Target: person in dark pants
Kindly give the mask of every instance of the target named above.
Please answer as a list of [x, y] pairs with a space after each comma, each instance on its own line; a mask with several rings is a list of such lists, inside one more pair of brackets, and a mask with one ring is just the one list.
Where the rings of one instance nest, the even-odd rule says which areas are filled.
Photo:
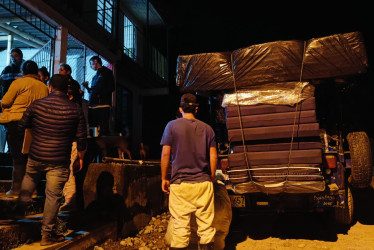
[[[15, 49], [12, 49], [10, 55], [12, 63], [4, 68], [1, 74], [0, 79], [0, 101], [8, 90], [10, 88], [9, 87], [14, 80], [22, 77], [22, 65], [24, 62], [23, 58], [23, 54], [21, 50], [17, 48], [13, 48]], [[7, 134], [7, 130], [5, 126], [2, 124], [0, 124], [0, 152], [4, 152], [5, 148]], [[0, 114], [1, 116], [1, 112], [0, 110]]]
[[22, 72], [23, 70], [24, 77], [18, 79], [13, 82], [4, 96], [1, 103], [2, 111], [3, 111], [0, 117], [0, 123], [4, 123], [8, 130], [7, 139], [13, 162], [13, 168], [12, 187], [7, 193], [7, 195], [12, 196], [18, 195], [25, 172], [27, 159], [27, 155], [22, 154], [23, 139], [25, 131], [18, 130], [18, 123], [26, 109], [33, 102], [48, 95], [48, 87], [38, 79], [38, 67], [36, 63], [32, 61], [26, 61], [23, 65]]
[[70, 155], [73, 141], [76, 140], [78, 153], [78, 172], [83, 166], [83, 160], [87, 145], [87, 131], [83, 112], [81, 107], [68, 99], [68, 76], [57, 74], [50, 79], [49, 89], [50, 95], [34, 102], [25, 112], [19, 123], [20, 129], [32, 128], [32, 138], [25, 176], [23, 180], [18, 202], [18, 207], [24, 206], [31, 201], [31, 196], [37, 184], [45, 172], [46, 178], [46, 197], [43, 214], [42, 231], [42, 239], [40, 244], [44, 246], [64, 241], [64, 236], [56, 234], [56, 226], [57, 216], [62, 198], [62, 193], [65, 183], [68, 179], [69, 175]]
[[[181, 118], [170, 121], [165, 128], [161, 141], [162, 148], [161, 163], [162, 191], [169, 194], [169, 208], [171, 215], [171, 219], [175, 226], [172, 235], [171, 245], [170, 249], [186, 249], [189, 244], [189, 239], [191, 231], [190, 226], [190, 218], [193, 213], [196, 217], [196, 221], [198, 226], [197, 233], [200, 239], [200, 249], [213, 249], [214, 239], [216, 230], [212, 226], [214, 215], [214, 203], [213, 182], [217, 166], [217, 151], [214, 131], [209, 125], [194, 118], [197, 111], [198, 105], [196, 96], [192, 94], [185, 94], [181, 96], [180, 106]], [[170, 181], [167, 176], [170, 159], [172, 154], [172, 163], [171, 176]]]
[[90, 95], [89, 100], [89, 113], [88, 111], [89, 125], [91, 127], [99, 127], [99, 135], [109, 135], [110, 130], [109, 126], [110, 118], [110, 110], [112, 103], [112, 92], [114, 91], [115, 87], [114, 79], [112, 71], [106, 67], [102, 66], [102, 62], [101, 58], [97, 56], [90, 57], [90, 65], [92, 69], [96, 71], [96, 75], [92, 78], [91, 87], [88, 87], [88, 82], [84, 82], [82, 85], [87, 89]]

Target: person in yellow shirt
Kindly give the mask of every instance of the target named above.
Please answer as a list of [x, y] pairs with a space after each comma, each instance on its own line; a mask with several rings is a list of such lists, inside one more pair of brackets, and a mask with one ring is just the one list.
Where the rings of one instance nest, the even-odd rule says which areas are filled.
[[48, 96], [48, 88], [44, 83], [39, 80], [38, 73], [38, 65], [33, 61], [29, 60], [24, 63], [22, 67], [23, 77], [13, 81], [8, 90], [1, 100], [1, 104], [2, 112], [0, 118], [0, 122], [6, 126], [8, 131], [7, 138], [8, 143], [13, 162], [13, 166], [12, 187], [6, 194], [10, 196], [15, 196], [19, 194], [22, 181], [25, 172], [27, 160], [27, 155], [22, 154], [24, 131], [19, 131], [18, 126], [18, 122], [22, 117], [27, 107], [33, 102], [38, 99]]

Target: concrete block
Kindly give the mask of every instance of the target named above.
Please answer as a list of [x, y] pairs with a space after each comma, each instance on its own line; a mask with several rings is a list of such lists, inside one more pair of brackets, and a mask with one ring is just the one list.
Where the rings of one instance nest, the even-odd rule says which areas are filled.
[[[115, 163], [91, 163], [88, 168], [83, 187], [84, 201], [84, 208], [88, 208], [95, 206], [105, 210], [114, 204], [118, 205], [118, 201], [120, 201], [124, 215], [124, 221], [122, 231], [125, 235], [130, 232], [137, 231], [146, 225], [152, 217], [166, 211], [168, 204], [168, 197], [161, 191], [161, 171], [160, 166], [154, 166], [130, 165]], [[113, 203], [108, 197], [113, 196], [117, 201]], [[103, 205], [100, 205], [101, 201], [107, 202]]]

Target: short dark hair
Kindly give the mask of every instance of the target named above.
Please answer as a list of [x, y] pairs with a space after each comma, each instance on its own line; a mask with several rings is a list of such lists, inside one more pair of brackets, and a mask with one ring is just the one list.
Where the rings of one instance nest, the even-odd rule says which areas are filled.
[[102, 65], [102, 61], [100, 57], [98, 56], [92, 56], [89, 61], [91, 62], [91, 61], [95, 60], [101, 65]]
[[48, 80], [50, 78], [50, 74], [45, 66], [43, 66], [37, 70], [40, 72], [41, 72], [44, 77], [48, 77]]
[[180, 106], [182, 109], [184, 113], [192, 113], [194, 114], [196, 110], [196, 107], [198, 107], [197, 98], [194, 94], [188, 93], [187, 94], [183, 94], [180, 101]]
[[54, 90], [56, 90], [67, 93], [68, 89], [68, 84], [69, 76], [65, 75], [58, 74], [54, 74], [51, 78], [49, 82], [49, 86], [50, 84]]
[[38, 73], [38, 66], [35, 62], [31, 60], [27, 60], [27, 61], [23, 63], [22, 70], [23, 74], [25, 75], [32, 74], [37, 75]]
[[22, 58], [23, 56], [23, 55], [22, 51], [18, 48], [13, 48], [11, 51], [12, 54], [14, 52], [20, 55]]
[[70, 73], [72, 73], [72, 69], [71, 69], [70, 65], [69, 65], [65, 63], [61, 63], [60, 66], [61, 67], [63, 67], [66, 71], [70, 71]]

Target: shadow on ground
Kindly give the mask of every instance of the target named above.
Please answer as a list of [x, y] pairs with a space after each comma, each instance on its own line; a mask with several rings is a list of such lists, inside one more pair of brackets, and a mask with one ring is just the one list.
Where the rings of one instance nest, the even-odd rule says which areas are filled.
[[[226, 250], [236, 249], [236, 245], [241, 242], [245, 241], [248, 237], [254, 240], [260, 240], [269, 238], [290, 239], [302, 239], [324, 241], [332, 242], [337, 241], [337, 234], [346, 234], [351, 227], [341, 227], [334, 225], [332, 218], [333, 214], [328, 212], [322, 213], [306, 213], [283, 213], [279, 214], [275, 213], [241, 213], [235, 215], [231, 224], [230, 231], [226, 239]], [[354, 218], [352, 225], [358, 222], [365, 225], [374, 225], [374, 191], [371, 187], [367, 189], [353, 190], [354, 204]]]

